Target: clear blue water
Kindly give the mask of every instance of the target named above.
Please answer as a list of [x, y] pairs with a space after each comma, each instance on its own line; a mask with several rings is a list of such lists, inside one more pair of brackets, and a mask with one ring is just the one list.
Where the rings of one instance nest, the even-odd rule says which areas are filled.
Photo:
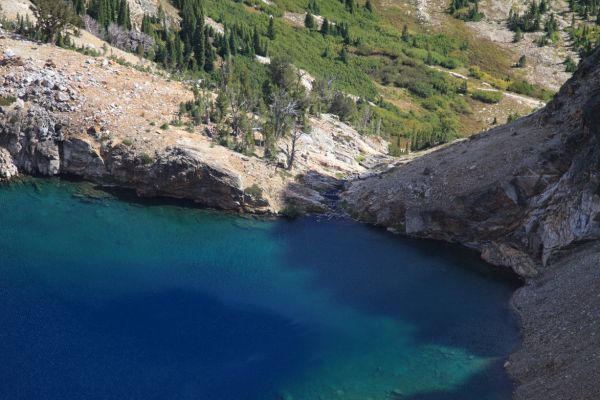
[[0, 187], [0, 399], [204, 399], [208, 400], [445, 399], [509, 399], [512, 387], [501, 365], [518, 342], [518, 329], [508, 303], [517, 282], [480, 262], [477, 256], [451, 245], [407, 240], [367, 226], [341, 220], [255, 220], [174, 205], [141, 204], [108, 197], [94, 199], [79, 195], [86, 185], [56, 181], [37, 181]]

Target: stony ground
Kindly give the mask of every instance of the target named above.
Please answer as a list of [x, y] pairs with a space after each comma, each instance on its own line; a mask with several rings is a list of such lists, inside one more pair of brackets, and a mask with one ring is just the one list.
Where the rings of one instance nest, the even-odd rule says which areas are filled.
[[[557, 18], [561, 31], [561, 41], [557, 44], [540, 47], [535, 42], [542, 33], [525, 33], [522, 41], [517, 43], [513, 42], [514, 33], [507, 28], [506, 23], [511, 7], [522, 11], [529, 2], [525, 0], [482, 0], [479, 5], [480, 10], [485, 14], [485, 18], [478, 22], [469, 22], [465, 24], [475, 37], [491, 41], [511, 54], [515, 63], [521, 55], [526, 55], [528, 59], [528, 65], [523, 71], [519, 71], [518, 75], [531, 82], [556, 92], [571, 74], [566, 72], [563, 62], [568, 55], [577, 60], [577, 55], [569, 47], [568, 35], [564, 32], [564, 28], [570, 25], [572, 14], [568, 11], [567, 2], [560, 0], [549, 2]], [[448, 23], [456, 23], [455, 19], [447, 13], [449, 1], [445, 0], [414, 0], [419, 12], [420, 21], [434, 29], [443, 31]]]
[[522, 76], [531, 82], [555, 91], [572, 75], [566, 72], [563, 63], [568, 55], [577, 60], [577, 54], [569, 49], [569, 38], [564, 29], [570, 25], [571, 14], [565, 1], [559, 0], [551, 2], [552, 9], [555, 13], [561, 32], [561, 41], [557, 44], [540, 47], [535, 41], [544, 34], [540, 32], [532, 33], [525, 33], [523, 40], [517, 43], [513, 42], [514, 33], [506, 27], [506, 21], [511, 8], [524, 9], [526, 2], [519, 0], [483, 0], [480, 8], [487, 16], [481, 22], [470, 22], [466, 25], [473, 30], [477, 36], [488, 39], [508, 50], [515, 55], [515, 60], [522, 55], [526, 55], [528, 59], [528, 64], [524, 69]]
[[592, 243], [571, 249], [557, 261], [550, 266], [543, 277], [533, 281], [527, 286], [519, 290], [513, 300], [513, 304], [521, 317], [524, 341], [522, 350], [512, 355], [507, 365], [508, 370], [520, 383], [514, 397], [521, 400], [537, 399], [558, 400], [594, 400], [600, 398], [600, 385], [597, 379], [589, 379], [600, 370], [600, 268], [600, 244]]
[[[138, 154], [152, 158], [173, 147], [185, 148], [212, 164], [225, 166], [241, 176], [243, 187], [259, 185], [273, 212], [282, 209], [290, 192], [297, 192], [298, 188], [291, 184], [300, 176], [310, 171], [332, 178], [340, 178], [364, 172], [366, 168], [362, 163], [371, 158], [385, 159], [387, 144], [383, 141], [363, 137], [349, 126], [328, 115], [311, 120], [313, 130], [300, 138], [296, 168], [287, 172], [277, 165], [256, 157], [243, 155], [216, 144], [205, 132], [214, 130], [214, 126], [198, 126], [191, 131], [169, 124], [177, 119], [180, 103], [193, 98], [188, 85], [160, 75], [143, 72], [118, 64], [103, 57], [92, 57], [46, 45], [6, 37], [0, 40], [0, 54], [10, 55], [18, 63], [11, 62], [0, 68], [2, 94], [14, 95], [28, 103], [37, 103], [60, 114], [65, 124], [64, 131], [68, 137], [76, 137], [90, 143], [93, 149], [99, 152], [103, 146], [125, 143]], [[307, 190], [292, 195], [297, 200], [319, 201], [318, 192]], [[284, 148], [287, 143], [283, 142], [279, 145]]]

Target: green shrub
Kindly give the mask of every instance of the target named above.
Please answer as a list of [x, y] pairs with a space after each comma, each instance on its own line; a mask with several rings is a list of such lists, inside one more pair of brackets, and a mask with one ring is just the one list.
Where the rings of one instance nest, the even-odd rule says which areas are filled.
[[141, 162], [145, 165], [150, 164], [154, 161], [152, 157], [147, 153], [142, 153], [140, 157]]
[[160, 127], [160, 129], [165, 130], [169, 129], [169, 123], [163, 123]]
[[8, 106], [16, 102], [16, 98], [14, 96], [10, 96], [0, 96], [0, 106]]
[[131, 139], [130, 138], [126, 138], [122, 140], [122, 144], [123, 144], [127, 146], [132, 146], [133, 143]]
[[255, 183], [249, 187], [247, 187], [244, 191], [245, 193], [255, 199], [261, 199], [263, 195], [263, 192], [262, 188]]
[[472, 93], [471, 96], [474, 99], [486, 103], [491, 104], [495, 104], [499, 102], [503, 96], [502, 92], [496, 91], [491, 91], [477, 90]]
[[288, 218], [294, 219], [300, 216], [300, 212], [295, 206], [291, 205], [286, 205], [281, 211], [280, 209], [280, 214]]

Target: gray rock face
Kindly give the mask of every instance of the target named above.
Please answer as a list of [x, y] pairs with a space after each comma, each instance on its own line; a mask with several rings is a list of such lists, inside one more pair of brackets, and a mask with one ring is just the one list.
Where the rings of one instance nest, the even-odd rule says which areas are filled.
[[484, 259], [493, 264], [508, 266], [523, 277], [533, 277], [564, 248], [580, 242], [600, 238], [600, 51], [596, 51], [564, 86], [554, 100], [542, 111], [509, 125], [503, 126], [429, 154], [381, 174], [352, 182], [343, 195], [352, 213], [358, 218], [398, 230], [410, 235], [458, 242], [480, 250]]
[[221, 164], [203, 162], [202, 155], [189, 148], [182, 147], [169, 148], [164, 152], [152, 155], [137, 155], [128, 147], [124, 145], [117, 145], [107, 155], [106, 162], [107, 168], [112, 180], [122, 186], [136, 189], [138, 195], [147, 197], [164, 196], [193, 200], [205, 206], [231, 210], [240, 210], [245, 206], [252, 206], [250, 199], [244, 196], [241, 177]]
[[63, 140], [62, 125], [54, 119], [48, 111], [38, 105], [33, 105], [27, 110], [20, 107], [15, 107], [11, 109], [5, 109], [0, 116], [0, 147], [4, 147], [12, 156], [17, 167], [28, 173], [46, 175], [57, 175], [60, 171], [60, 151], [58, 143]]
[[10, 154], [6, 149], [0, 148], [0, 182], [10, 180], [18, 175], [18, 170]]
[[0, 176], [4, 179], [16, 176], [17, 168], [27, 173], [49, 176], [60, 174], [73, 174], [103, 184], [116, 184], [122, 187], [134, 189], [141, 196], [161, 196], [193, 200], [205, 206], [231, 210], [266, 211], [269, 206], [264, 200], [245, 195], [241, 177], [216, 161], [208, 162], [200, 152], [183, 146], [170, 148], [152, 155], [136, 153], [135, 149], [122, 145], [113, 146], [107, 145], [101, 149], [95, 149], [91, 142], [75, 137], [65, 139], [62, 133], [62, 125], [55, 115], [36, 105], [31, 105], [29, 109], [15, 108], [4, 110], [0, 117]]

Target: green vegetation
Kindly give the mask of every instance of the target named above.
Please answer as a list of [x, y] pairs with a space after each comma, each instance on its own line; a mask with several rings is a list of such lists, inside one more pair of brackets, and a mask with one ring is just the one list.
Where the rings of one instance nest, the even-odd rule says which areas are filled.
[[529, 5], [528, 9], [522, 14], [520, 14], [513, 9], [511, 9], [507, 23], [509, 28], [514, 31], [520, 30], [522, 32], [533, 32], [541, 30], [542, 17], [548, 10], [548, 6], [545, 0], [542, 0], [539, 4], [534, 0]]
[[508, 87], [508, 90], [516, 93], [533, 97], [541, 99], [545, 101], [549, 101], [553, 97], [553, 93], [551, 91], [537, 87], [525, 81], [512, 81]]
[[480, 0], [452, 0], [449, 11], [454, 16], [465, 21], [479, 21], [484, 18], [484, 14], [479, 11], [479, 4]]
[[[277, 159], [275, 142], [285, 136], [292, 142], [286, 156], [288, 169], [293, 165], [296, 137], [307, 130], [307, 119], [325, 112], [334, 114], [366, 135], [379, 135], [391, 141], [390, 152], [395, 155], [448, 142], [461, 134], [461, 120], [472, 111], [464, 95], [469, 94], [466, 82], [450, 75], [444, 69], [469, 70], [471, 76], [500, 89], [545, 98], [547, 93], [525, 82], [515, 81], [503, 54], [481, 41], [468, 40], [457, 30], [450, 35], [425, 33], [409, 24], [392, 23], [388, 16], [378, 10], [382, 5], [373, 1], [275, 0], [172, 0], [173, 5], [180, 10], [180, 26], [171, 23], [162, 7], [156, 16], [143, 16], [140, 31], [131, 30], [130, 11], [125, 0], [74, 0], [67, 8], [80, 17], [72, 24], [84, 24], [87, 30], [119, 47], [154, 61], [178, 79], [194, 82], [194, 100], [181, 105], [180, 116], [173, 124], [186, 127], [190, 131], [201, 125], [215, 126], [217, 143], [249, 155], [259, 154], [270, 159]], [[460, 19], [477, 20], [484, 16], [478, 10], [478, 0], [453, 0], [450, 11]], [[383, 89], [396, 90], [410, 107], [392, 103], [380, 93]], [[494, 92], [480, 93], [476, 91], [470, 97], [485, 102], [494, 102]], [[527, 32], [530, 16], [512, 16], [518, 29], [524, 24]], [[543, 1], [531, 8], [534, 17], [547, 12]], [[305, 21], [289, 21], [284, 12], [298, 13]], [[69, 44], [71, 40], [59, 32], [54, 40]], [[221, 30], [205, 22], [208, 17], [220, 24]], [[169, 129], [166, 122], [160, 129]]]
[[244, 190], [245, 194], [250, 196], [254, 199], [259, 200], [257, 199], [262, 199], [263, 195], [263, 191], [262, 188], [255, 183], [249, 187]]
[[[53, 43], [57, 43], [65, 30], [70, 24], [78, 24], [79, 20], [74, 10], [70, 1], [66, 0], [32, 0], [33, 5], [31, 9], [37, 22], [35, 31], [31, 30], [30, 35], [34, 36], [37, 40], [41, 40]], [[32, 24], [27, 20], [28, 26]]]
[[0, 96], [0, 106], [2, 107], [9, 106], [15, 102], [16, 102], [16, 98], [13, 96], [8, 95], [6, 96]]
[[491, 91], [477, 90], [470, 94], [474, 99], [490, 104], [496, 104], [501, 100], [503, 95], [502, 92], [496, 91]]
[[572, 73], [577, 69], [577, 65], [573, 59], [569, 56], [567, 56], [567, 57], [563, 63], [565, 66], [566, 71]]
[[140, 161], [145, 165], [151, 164], [154, 160], [152, 156], [147, 153], [142, 153], [140, 156]]

